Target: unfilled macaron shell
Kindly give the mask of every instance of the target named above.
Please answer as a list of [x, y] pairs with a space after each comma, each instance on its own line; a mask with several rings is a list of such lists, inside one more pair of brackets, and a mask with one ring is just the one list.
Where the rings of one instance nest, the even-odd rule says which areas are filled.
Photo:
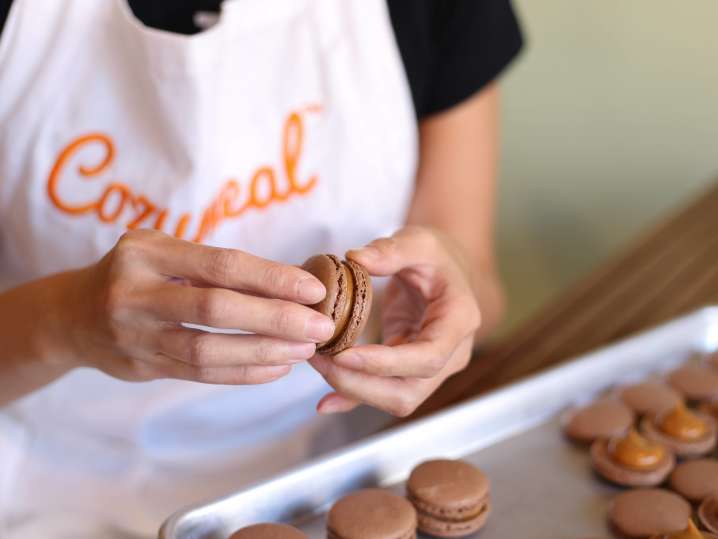
[[304, 533], [289, 525], [272, 523], [261, 523], [245, 527], [232, 534], [229, 539], [309, 539]]
[[707, 400], [718, 397], [718, 370], [712, 368], [703, 364], [696, 364], [691, 364], [685, 365], [671, 372], [668, 378], [669, 384], [678, 391], [687, 399], [693, 401], [700, 401]]
[[698, 517], [702, 525], [708, 530], [714, 533], [718, 534], [718, 495], [713, 495], [705, 499], [701, 504], [698, 510]]
[[329, 539], [410, 539], [416, 536], [417, 515], [414, 507], [404, 498], [383, 489], [364, 489], [352, 493], [342, 498], [333, 505], [327, 517], [327, 531]]
[[700, 502], [712, 494], [718, 495], [718, 460], [712, 459], [698, 459], [684, 462], [678, 465], [672, 473], [670, 477], [670, 485], [672, 489], [690, 501], [695, 502]]
[[624, 387], [620, 392], [620, 396], [623, 402], [632, 409], [639, 415], [649, 415], [651, 416], [662, 413], [679, 405], [682, 401], [681, 395], [669, 386], [662, 382], [656, 381], [647, 381]]
[[614, 530], [622, 536], [629, 538], [643, 538], [661, 534], [672, 533], [683, 530], [691, 515], [691, 505], [677, 494], [663, 489], [635, 489], [617, 495], [612, 501], [609, 511], [609, 520]]
[[628, 487], [648, 487], [660, 485], [669, 475], [675, 466], [675, 457], [670, 451], [666, 451], [662, 460], [656, 469], [645, 471], [634, 470], [623, 466], [613, 460], [608, 451], [609, 440], [599, 439], [592, 444], [590, 452], [592, 465], [595, 471], [605, 479], [615, 484]]
[[617, 399], [609, 398], [603, 398], [579, 409], [569, 411], [565, 417], [564, 432], [570, 438], [581, 443], [589, 443], [598, 438], [608, 438], [625, 433], [633, 424], [635, 417], [631, 409]]
[[406, 486], [409, 499], [417, 509], [418, 514], [419, 530], [438, 537], [461, 537], [475, 532], [484, 526], [490, 512], [489, 494], [490, 486], [488, 478], [476, 467], [462, 460], [435, 459], [419, 464], [411, 473]]

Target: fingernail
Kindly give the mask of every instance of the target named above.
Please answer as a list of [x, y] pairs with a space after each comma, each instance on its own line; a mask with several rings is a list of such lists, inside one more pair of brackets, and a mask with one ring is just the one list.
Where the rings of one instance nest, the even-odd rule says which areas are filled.
[[322, 315], [316, 315], [307, 322], [305, 333], [306, 337], [316, 342], [321, 342], [328, 341], [333, 336], [335, 327], [331, 320], [327, 317]]
[[270, 376], [275, 376], [280, 377], [285, 375], [289, 373], [292, 369], [292, 365], [281, 365], [277, 366], [267, 366], [265, 372]]
[[361, 369], [364, 364], [363, 358], [355, 352], [344, 352], [334, 357], [334, 361], [339, 365], [351, 369], [356, 370]]
[[298, 288], [298, 292], [301, 300], [312, 304], [320, 302], [326, 296], [326, 289], [320, 281], [314, 278], [304, 278], [299, 283]]
[[370, 245], [365, 246], [359, 249], [349, 250], [348, 254], [358, 255], [358, 256], [366, 258], [375, 258], [379, 255], [379, 251], [374, 247]]
[[305, 361], [315, 355], [316, 349], [316, 344], [312, 343], [298, 343], [290, 345], [288, 354], [292, 359], [288, 360], [292, 363], [297, 363]]
[[341, 404], [335, 401], [331, 400], [327, 400], [320, 405], [317, 410], [318, 414], [326, 415], [335, 414], [343, 411]]

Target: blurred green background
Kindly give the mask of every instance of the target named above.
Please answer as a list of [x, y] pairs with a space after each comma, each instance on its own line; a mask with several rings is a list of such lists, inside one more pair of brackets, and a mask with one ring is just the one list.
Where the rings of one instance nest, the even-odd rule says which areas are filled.
[[528, 41], [523, 54], [503, 80], [503, 149], [500, 188], [498, 243], [502, 272], [508, 290], [509, 310], [504, 330], [511, 328], [623, 246], [627, 246], [654, 223], [706, 189], [718, 176], [718, 1], [696, 0], [682, 3], [648, 0], [581, 2], [569, 0], [513, 0]]

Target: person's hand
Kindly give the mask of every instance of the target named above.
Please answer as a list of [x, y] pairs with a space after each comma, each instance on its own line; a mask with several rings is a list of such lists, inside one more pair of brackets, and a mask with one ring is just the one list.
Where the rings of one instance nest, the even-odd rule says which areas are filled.
[[[320, 301], [326, 293], [323, 285], [313, 276], [297, 267], [268, 261], [237, 250], [208, 247], [176, 239], [156, 231], [139, 230], [126, 233], [111, 251], [97, 264], [75, 272], [69, 290], [63, 298], [63, 312], [57, 315], [63, 322], [64, 356], [80, 366], [92, 366], [122, 380], [141, 381], [163, 378], [171, 378], [221, 384], [253, 384], [269, 382], [287, 374], [294, 363], [308, 359], [315, 354], [316, 343], [330, 338], [334, 329], [331, 320], [306, 306]], [[183, 327], [182, 322], [225, 329], [242, 330], [251, 334], [221, 334]]]
[[480, 324], [480, 312], [467, 269], [454, 245], [440, 233], [420, 227], [406, 227], [391, 237], [375, 240], [366, 247], [348, 252], [346, 256], [365, 266], [372, 276], [392, 276], [385, 291], [383, 310], [383, 344], [355, 346], [331, 358], [318, 355], [309, 361], [336, 391], [325, 396], [316, 407], [320, 413], [345, 412], [363, 403], [402, 417], [410, 414], [451, 375], [465, 368], [470, 359], [474, 335]]

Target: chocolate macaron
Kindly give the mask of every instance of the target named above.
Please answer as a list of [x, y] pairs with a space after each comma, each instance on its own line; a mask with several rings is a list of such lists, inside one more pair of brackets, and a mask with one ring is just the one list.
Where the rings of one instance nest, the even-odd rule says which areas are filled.
[[671, 372], [668, 377], [668, 381], [671, 386], [682, 394], [688, 401], [703, 401], [718, 397], [718, 370], [703, 364], [695, 363], [690, 363], [679, 368]]
[[591, 459], [594, 470], [601, 476], [611, 482], [623, 486], [639, 487], [656, 486], [663, 482], [675, 467], [675, 456], [661, 444], [649, 440], [638, 434], [635, 430], [631, 429], [626, 435], [612, 438], [608, 440], [598, 439], [591, 446]]
[[708, 532], [703, 532], [698, 529], [692, 520], [689, 520], [687, 528], [677, 532], [652, 536], [651, 539], [717, 539], [717, 536]]
[[711, 400], [707, 401], [700, 404], [699, 409], [701, 412], [713, 418], [718, 425], [718, 399]]
[[490, 512], [489, 494], [490, 488], [489, 480], [481, 470], [465, 461], [444, 459], [437, 459], [421, 463], [413, 469], [406, 484], [407, 496], [418, 512], [418, 527], [421, 532], [438, 537], [462, 537], [473, 533], [484, 527]]
[[641, 423], [641, 432], [648, 438], [662, 444], [678, 456], [687, 457], [701, 456], [711, 451], [716, 446], [716, 423], [712, 418], [701, 413], [690, 410], [682, 404], [673, 409], [653, 417], [645, 417]]
[[680, 494], [688, 500], [695, 503], [699, 503], [714, 493], [718, 495], [718, 460], [703, 458], [684, 462], [678, 465], [672, 473], [670, 477], [670, 485], [673, 490]]
[[563, 421], [565, 434], [571, 439], [580, 443], [590, 443], [599, 438], [608, 438], [624, 434], [632, 425], [635, 419], [634, 412], [619, 400], [611, 398], [601, 398], [583, 407], [568, 411], [564, 416]]
[[636, 489], [621, 493], [612, 500], [608, 515], [609, 521], [613, 529], [619, 536], [632, 539], [647, 538], [658, 535], [670, 534], [684, 530], [691, 516], [691, 505], [678, 495], [663, 489]]
[[711, 366], [718, 369], [718, 351], [711, 353], [707, 358], [707, 363]]
[[305, 261], [301, 268], [317, 277], [325, 286], [327, 293], [322, 301], [312, 307], [319, 312], [331, 318], [335, 325], [335, 330], [331, 339], [318, 345], [317, 352], [328, 355], [334, 355], [354, 345], [364, 329], [369, 318], [373, 298], [371, 279], [366, 269], [359, 264], [351, 260], [342, 261], [334, 255], [316, 255]]
[[620, 391], [621, 400], [637, 414], [642, 416], [646, 415], [653, 416], [674, 408], [679, 405], [682, 401], [681, 395], [665, 383], [658, 381], [646, 381], [624, 387]]
[[356, 491], [342, 498], [333, 505], [327, 517], [327, 539], [412, 539], [416, 537], [417, 516], [414, 507], [404, 498], [382, 489], [373, 488]]
[[291, 526], [283, 524], [267, 523], [261, 523], [242, 528], [231, 535], [229, 539], [309, 539], [304, 533]]
[[698, 517], [703, 527], [712, 532], [718, 534], [718, 494], [707, 497], [700, 505], [698, 511]]

